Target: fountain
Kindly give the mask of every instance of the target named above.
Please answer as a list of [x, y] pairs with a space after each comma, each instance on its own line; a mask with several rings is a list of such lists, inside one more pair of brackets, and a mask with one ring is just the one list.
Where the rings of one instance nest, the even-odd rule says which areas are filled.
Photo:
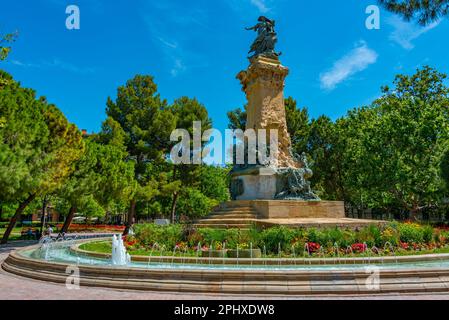
[[124, 246], [123, 240], [120, 236], [114, 235], [112, 239], [112, 256], [111, 254], [112, 265], [117, 266], [123, 266], [127, 265], [131, 262], [131, 258], [129, 254], [126, 251], [125, 244]]

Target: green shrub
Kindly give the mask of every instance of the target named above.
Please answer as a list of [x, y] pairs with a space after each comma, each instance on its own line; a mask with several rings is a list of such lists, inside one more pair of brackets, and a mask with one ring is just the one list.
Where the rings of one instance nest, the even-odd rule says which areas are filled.
[[424, 240], [424, 228], [419, 225], [415, 224], [406, 223], [402, 224], [398, 224], [397, 228], [398, 228], [400, 238], [401, 242], [408, 243], [422, 243]]
[[294, 239], [295, 234], [293, 230], [283, 226], [280, 227], [275, 227], [267, 229], [262, 231], [260, 237], [260, 241], [261, 245], [266, 247], [267, 252], [272, 253], [278, 253], [279, 247], [279, 243], [283, 251], [291, 250], [292, 243]]
[[434, 239], [434, 234], [435, 234], [433, 226], [427, 225], [423, 227], [423, 241], [426, 243], [431, 243]]
[[381, 232], [377, 226], [375, 225], [370, 225], [368, 226], [363, 228], [357, 232], [355, 234], [353, 243], [366, 243], [368, 247], [378, 246], [382, 246], [382, 243]]
[[172, 249], [178, 243], [183, 240], [183, 227], [180, 225], [176, 225], [160, 226], [153, 224], [141, 224], [135, 226], [135, 236], [138, 241], [142, 244], [146, 246], [151, 246], [156, 243], [160, 246], [164, 246], [168, 249]]
[[207, 215], [211, 212], [212, 208], [219, 204], [218, 200], [211, 199], [206, 196], [200, 191], [192, 188], [188, 188], [183, 191], [177, 205], [177, 211], [181, 214], [185, 215], [191, 218], [195, 218], [202, 217]]

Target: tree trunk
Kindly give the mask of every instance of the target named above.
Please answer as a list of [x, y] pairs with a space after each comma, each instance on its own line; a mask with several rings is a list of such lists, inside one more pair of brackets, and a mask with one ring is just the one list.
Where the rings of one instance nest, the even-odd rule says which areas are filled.
[[[171, 223], [173, 224], [175, 223], [175, 219], [176, 207], [178, 197], [178, 193], [176, 190], [173, 194], [173, 198], [171, 208]], [[174, 181], [176, 180], [177, 166], [178, 165], [174, 165], [173, 170], [173, 176], [172, 180]]]
[[63, 226], [61, 230], [61, 233], [67, 233], [74, 217], [76, 212], [76, 208], [75, 206], [71, 206], [69, 210], [68, 216], [66, 218], [64, 222]]
[[418, 216], [419, 210], [419, 206], [414, 204], [412, 209], [410, 211], [409, 220], [414, 221], [418, 221], [417, 214]]
[[133, 199], [130, 204], [130, 206], [128, 212], [128, 218], [127, 220], [125, 229], [123, 233], [123, 236], [127, 236], [129, 233], [130, 229], [132, 226], [134, 222], [135, 213], [136, 201]]
[[175, 192], [173, 196], [173, 199], [171, 209], [171, 221], [173, 225], [175, 223], [175, 219], [176, 207], [178, 196], [178, 192]]
[[8, 226], [7, 230], [6, 230], [0, 243], [5, 245], [8, 241], [10, 235], [17, 222], [20, 218], [22, 213], [27, 206], [35, 199], [36, 195], [37, 194], [31, 194], [26, 200], [22, 202], [16, 210], [15, 214], [14, 215], [11, 219]]
[[47, 201], [47, 196], [44, 196], [42, 204], [42, 212], [41, 221], [40, 230], [40, 234], [43, 234], [43, 230], [45, 221], [46, 210], [48, 199]]

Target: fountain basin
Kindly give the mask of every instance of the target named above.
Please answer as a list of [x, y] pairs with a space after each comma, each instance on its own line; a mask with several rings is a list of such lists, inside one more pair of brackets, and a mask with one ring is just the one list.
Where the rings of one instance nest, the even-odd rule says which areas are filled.
[[31, 257], [36, 246], [19, 250], [11, 253], [2, 265], [3, 269], [14, 274], [45, 281], [65, 283], [68, 276], [67, 267], [78, 266], [80, 274], [80, 286], [90, 286], [158, 291], [245, 294], [277, 295], [358, 294], [444, 292], [449, 291], [449, 259], [436, 262], [409, 263], [401, 266], [388, 264], [379, 267], [379, 288], [374, 290], [365, 285], [370, 274], [364, 265], [354, 265], [298, 267], [254, 267], [244, 266], [223, 268], [216, 265], [203, 265], [199, 266], [187, 265], [174, 266], [169, 264], [149, 265], [134, 262], [127, 266], [110, 266], [108, 260], [101, 259], [93, 260], [90, 265], [81, 258], [81, 264], [76, 264], [76, 256], [63, 255], [56, 261], [47, 261]]

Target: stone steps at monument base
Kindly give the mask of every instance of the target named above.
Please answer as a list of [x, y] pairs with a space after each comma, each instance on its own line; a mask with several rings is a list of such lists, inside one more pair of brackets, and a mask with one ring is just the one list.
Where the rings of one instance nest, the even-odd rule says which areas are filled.
[[244, 231], [251, 229], [252, 225], [250, 224], [206, 224], [196, 223], [198, 224], [193, 224], [193, 227], [198, 228], [203, 228], [222, 229], [226, 229], [237, 228]]
[[243, 207], [252, 208], [251, 205], [251, 201], [249, 200], [240, 200], [236, 201], [230, 201], [220, 204], [219, 208], [239, 208]]
[[233, 209], [235, 210], [217, 210], [219, 209], [211, 211], [211, 214], [224, 214], [222, 215], [229, 214], [257, 214], [257, 211], [253, 209], [249, 210]]
[[203, 224], [251, 224], [256, 221], [254, 220], [256, 219], [248, 218], [225, 218], [211, 219], [207, 218], [209, 219], [204, 219], [198, 220], [197, 224], [198, 223]]
[[250, 229], [255, 222], [257, 218], [257, 211], [251, 206], [249, 201], [233, 201], [224, 203], [217, 207], [207, 216], [201, 219], [197, 220], [195, 226], [199, 227], [218, 228], [231, 228]]
[[230, 219], [234, 218], [239, 219], [257, 219], [257, 214], [253, 213], [230, 213], [226, 214], [218, 213], [212, 213], [212, 214], [208, 216], [204, 219]]
[[231, 212], [240, 212], [244, 213], [249, 212], [256, 212], [256, 210], [254, 208], [250, 207], [235, 207], [231, 208], [221, 207], [217, 207], [211, 212], [224, 212], [222, 213]]

